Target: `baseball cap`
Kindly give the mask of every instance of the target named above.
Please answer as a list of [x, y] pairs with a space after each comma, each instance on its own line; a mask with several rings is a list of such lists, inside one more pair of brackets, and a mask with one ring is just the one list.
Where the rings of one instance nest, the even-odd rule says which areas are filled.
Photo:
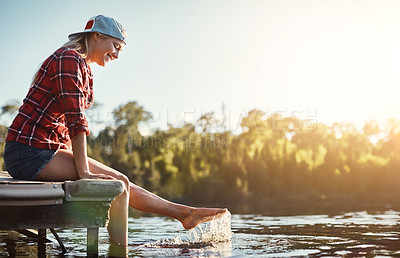
[[98, 15], [89, 19], [83, 31], [70, 34], [68, 37], [70, 40], [73, 36], [77, 35], [90, 32], [98, 32], [121, 40], [126, 44], [125, 40], [125, 36], [124, 36], [126, 33], [121, 24], [114, 19], [113, 18], [102, 15]]

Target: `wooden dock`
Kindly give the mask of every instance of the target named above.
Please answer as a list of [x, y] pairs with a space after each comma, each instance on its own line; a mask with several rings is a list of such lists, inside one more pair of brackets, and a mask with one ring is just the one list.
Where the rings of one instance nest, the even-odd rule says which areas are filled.
[[[99, 227], [104, 227], [108, 219], [108, 212], [111, 203], [117, 196], [123, 192], [123, 182], [116, 180], [98, 180], [86, 179], [74, 181], [56, 182], [26, 181], [12, 179], [7, 172], [0, 171], [0, 230], [15, 230], [28, 235], [38, 237], [39, 251], [45, 252], [45, 247], [46, 233], [48, 228], [52, 232], [59, 243], [63, 253], [66, 251], [61, 240], [58, 236], [54, 228], [87, 228], [87, 256], [98, 256], [98, 243]], [[38, 235], [33, 235], [26, 229], [38, 229]]]

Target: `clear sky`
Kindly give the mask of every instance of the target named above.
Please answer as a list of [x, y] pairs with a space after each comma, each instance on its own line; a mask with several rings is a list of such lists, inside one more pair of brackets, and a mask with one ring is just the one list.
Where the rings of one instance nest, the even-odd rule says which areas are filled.
[[[103, 121], [110, 120], [112, 109], [133, 99], [153, 114], [154, 120], [145, 125], [150, 128], [159, 127], [165, 129], [169, 123], [179, 126], [197, 119], [204, 113], [212, 111], [223, 114], [230, 118], [229, 129], [235, 131], [241, 117], [254, 108], [264, 111], [267, 115], [278, 112], [285, 116], [293, 114], [325, 123], [340, 122], [362, 123], [371, 119], [383, 121], [389, 118], [400, 119], [400, 1], [378, 0], [142, 0], [51, 1], [47, 0], [0, 0], [0, 27], [2, 58], [0, 65], [0, 106], [13, 99], [23, 100], [29, 87], [32, 76], [40, 63], [67, 40], [67, 35], [82, 30], [90, 17], [100, 14], [115, 17], [128, 31], [127, 45], [118, 60], [111, 62], [104, 68], [92, 64], [95, 88], [95, 100], [104, 105], [97, 119]], [[224, 102], [225, 112], [220, 110]]]

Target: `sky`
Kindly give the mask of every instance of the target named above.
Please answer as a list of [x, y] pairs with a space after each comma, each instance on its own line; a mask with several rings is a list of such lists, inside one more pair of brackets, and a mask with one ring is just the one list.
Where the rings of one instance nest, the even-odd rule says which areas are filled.
[[259, 109], [268, 116], [277, 113], [286, 116], [294, 115], [320, 123], [342, 122], [360, 124], [373, 119], [382, 123], [388, 119], [400, 119], [400, 1], [378, 0], [142, 0], [51, 1], [47, 0], [0, 0], [0, 27], [2, 58], [0, 65], [0, 107], [12, 100], [22, 101], [28, 90], [33, 75], [41, 63], [66, 41], [70, 33], [81, 31], [89, 18], [99, 14], [113, 17], [121, 23], [128, 33], [127, 44], [119, 58], [102, 68], [93, 63], [95, 101], [102, 105], [98, 112], [91, 115], [92, 129], [96, 130], [96, 122], [111, 123], [113, 109], [130, 101], [136, 101], [153, 115], [153, 119], [141, 126], [141, 130], [150, 132], [156, 128], [166, 129], [168, 124], [179, 126], [196, 121], [203, 113], [212, 112], [228, 119], [227, 129], [234, 131], [239, 130], [241, 118], [253, 109]]

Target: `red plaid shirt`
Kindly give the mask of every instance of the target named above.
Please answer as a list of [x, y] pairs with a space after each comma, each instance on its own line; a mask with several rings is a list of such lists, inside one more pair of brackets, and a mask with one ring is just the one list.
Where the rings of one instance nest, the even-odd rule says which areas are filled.
[[60, 48], [44, 61], [35, 80], [21, 106], [17, 115], [9, 129], [6, 141], [17, 141], [34, 147], [46, 149], [68, 149], [70, 137], [74, 137], [83, 132], [89, 135], [88, 123], [83, 110], [90, 107], [93, 102], [93, 81], [91, 71], [85, 60], [75, 51], [67, 48]]

